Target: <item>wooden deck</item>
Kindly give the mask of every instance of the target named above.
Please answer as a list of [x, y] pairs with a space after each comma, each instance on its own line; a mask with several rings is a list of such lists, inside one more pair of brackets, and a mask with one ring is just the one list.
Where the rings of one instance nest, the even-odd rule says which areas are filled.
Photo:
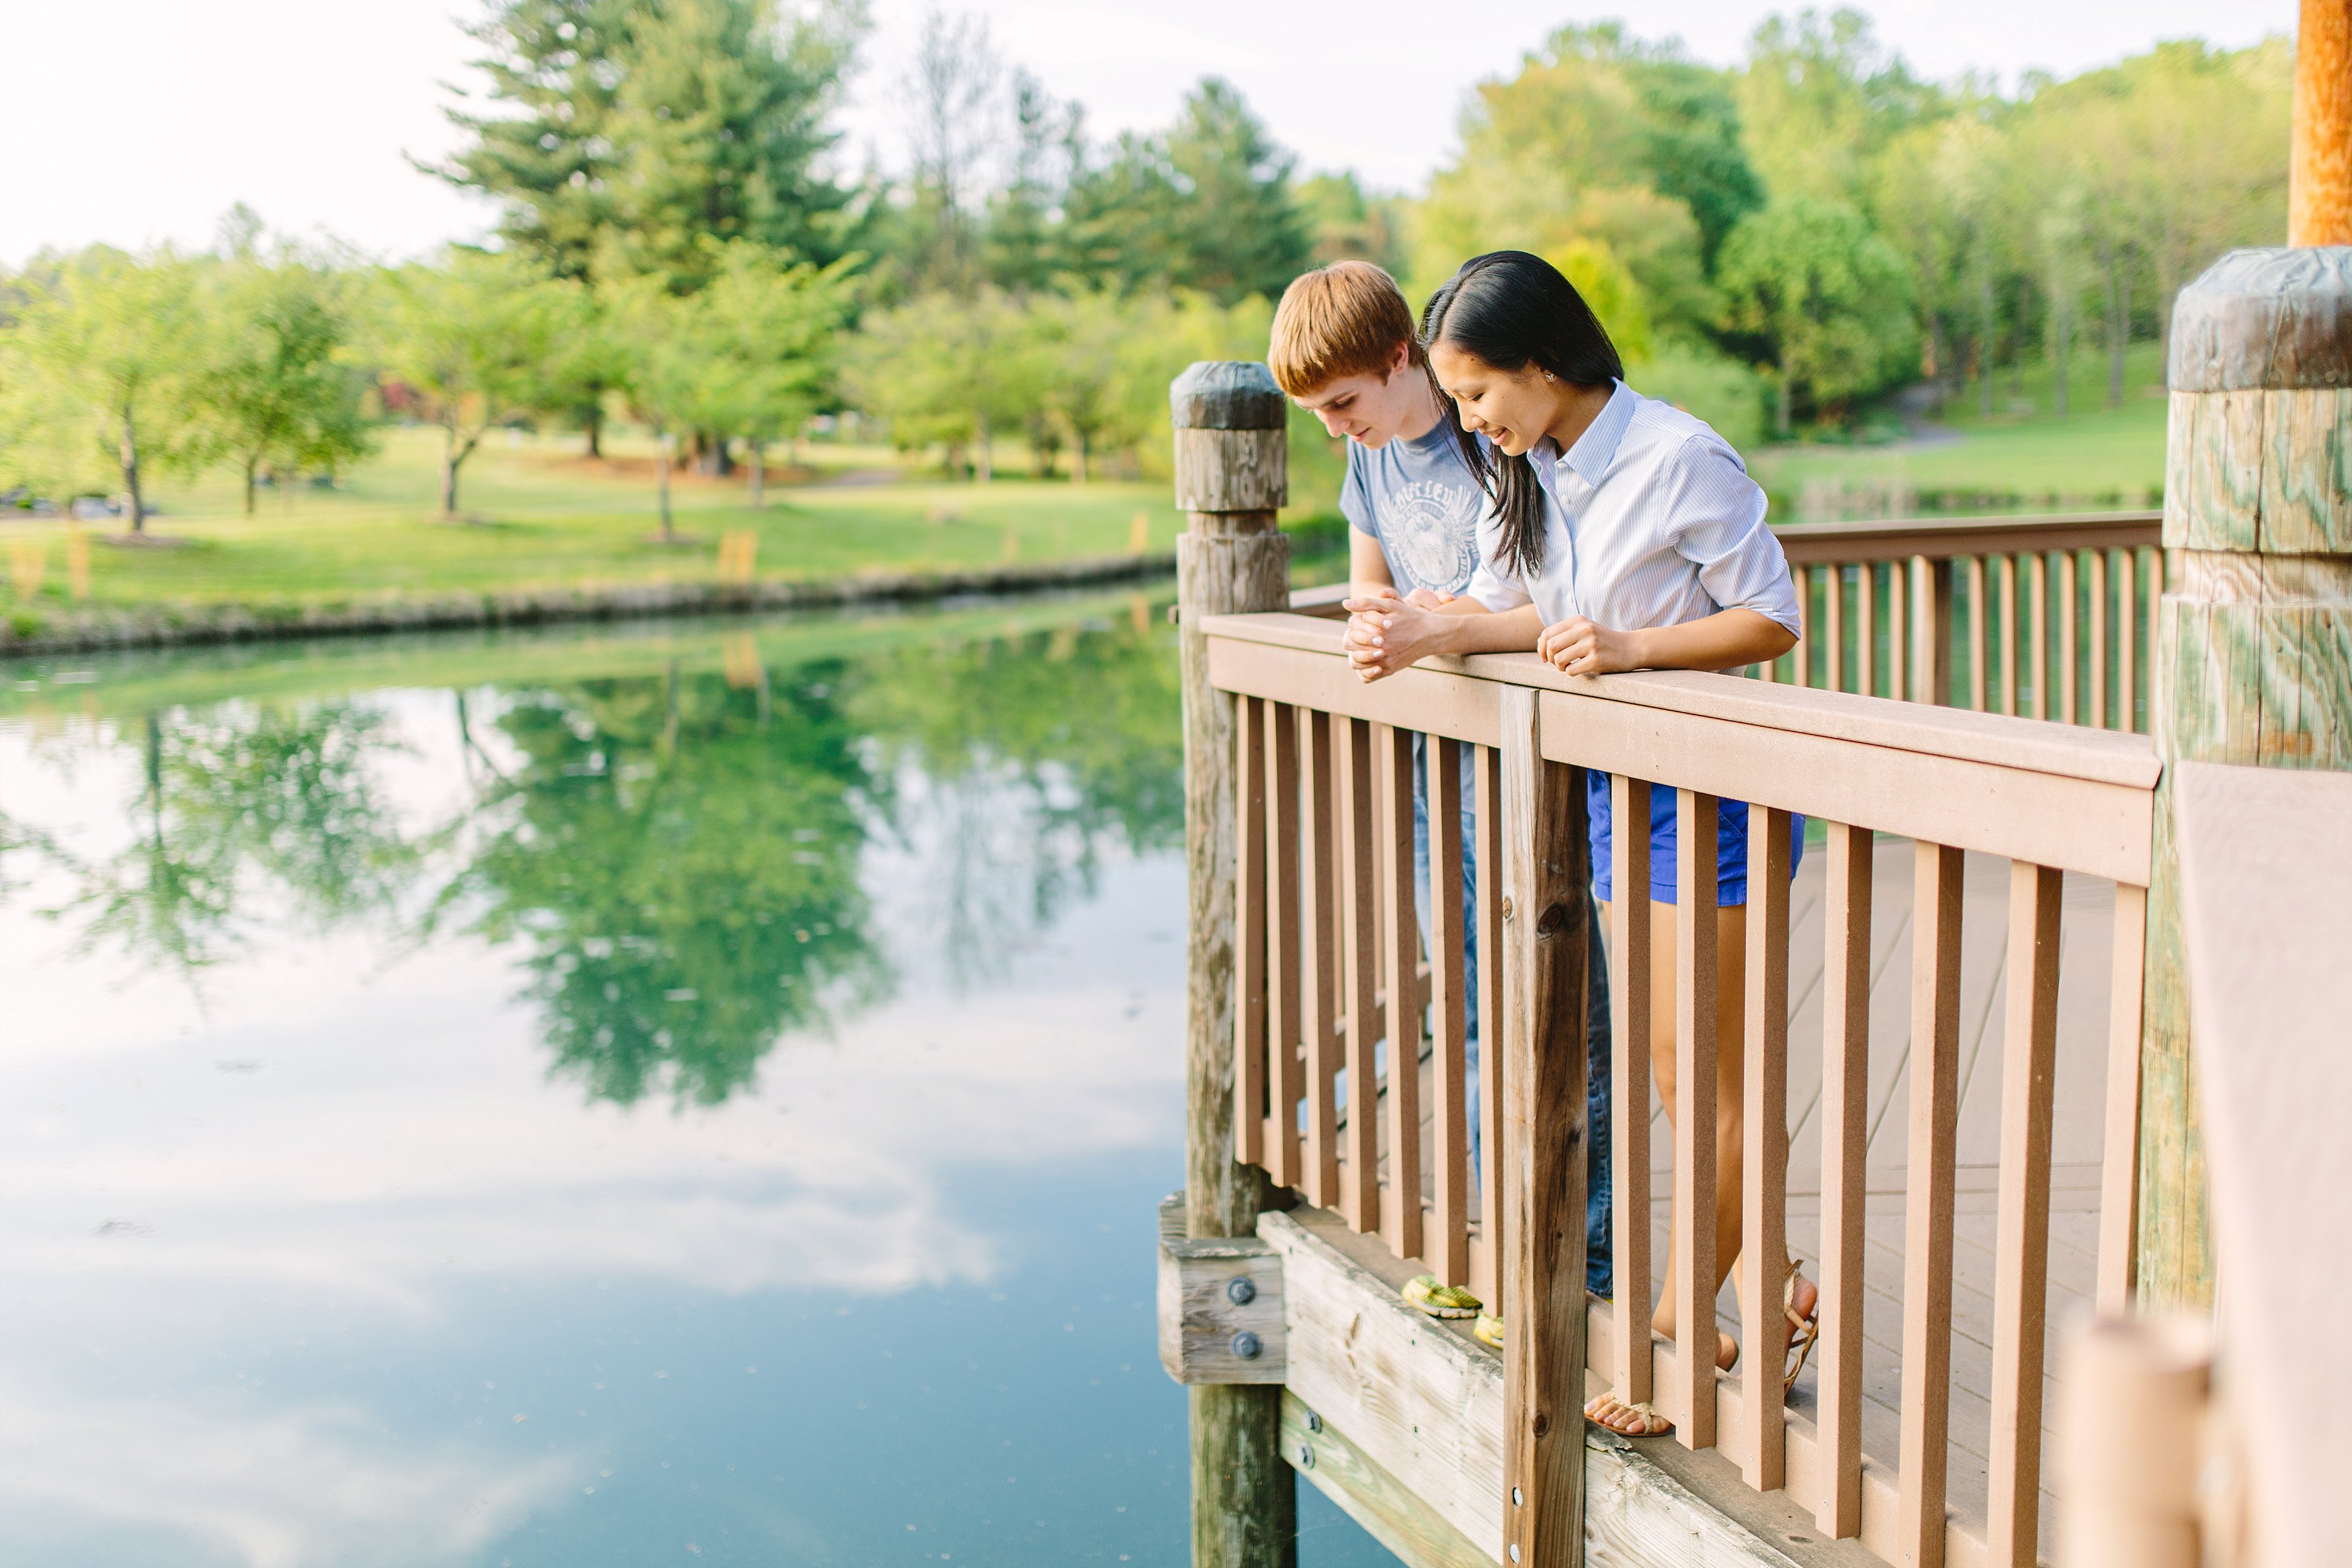
[[[1961, 1062], [1948, 1509], [1974, 1534], [1985, 1530], [1993, 1329], [1994, 1207], [1997, 1186], [2009, 862], [1973, 853], [1967, 858], [1963, 929]], [[1866, 1275], [1864, 1451], [1891, 1471], [1897, 1465], [1910, 1026], [1912, 844], [1882, 835], [1874, 858]], [[2052, 1196], [2049, 1329], [2053, 1366], [2057, 1335], [2092, 1302], [2096, 1247], [2113, 884], [2069, 873], [2064, 882]], [[1791, 1155], [1788, 1186], [1790, 1249], [1818, 1279], [1822, 917], [1821, 851], [1813, 845], [1800, 868], [1791, 895], [1790, 1072]], [[1659, 1288], [1669, 1247], [1671, 1141], [1653, 1086], [1654, 1243]], [[1739, 1334], [1738, 1302], [1727, 1284], [1718, 1302], [1725, 1332]], [[1810, 1365], [1791, 1397], [1794, 1406], [1811, 1411], [1817, 1374]], [[2042, 1542], [2047, 1554], [2051, 1513], [2045, 1479]], [[1433, 1103], [1426, 1057], [1422, 1105]]]

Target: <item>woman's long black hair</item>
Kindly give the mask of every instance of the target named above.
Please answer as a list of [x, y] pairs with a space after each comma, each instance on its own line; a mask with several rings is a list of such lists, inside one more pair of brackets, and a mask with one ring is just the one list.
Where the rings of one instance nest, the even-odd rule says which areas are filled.
[[[1605, 330], [1575, 287], [1551, 264], [1523, 251], [1500, 251], [1472, 257], [1430, 298], [1422, 315], [1422, 338], [1427, 349], [1444, 343], [1512, 373], [1535, 366], [1566, 383], [1601, 388], [1623, 378], [1622, 361]], [[1531, 579], [1541, 568], [1544, 555], [1543, 496], [1528, 456], [1510, 456], [1486, 447], [1456, 419], [1453, 429], [1464, 458], [1502, 517], [1501, 557]]]

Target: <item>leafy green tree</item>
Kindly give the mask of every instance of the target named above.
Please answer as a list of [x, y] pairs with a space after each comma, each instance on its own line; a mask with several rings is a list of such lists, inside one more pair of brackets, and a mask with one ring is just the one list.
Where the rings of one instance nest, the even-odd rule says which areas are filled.
[[1404, 231], [1405, 202], [1397, 197], [1368, 193], [1355, 172], [1318, 174], [1300, 183], [1297, 190], [1300, 207], [1314, 235], [1312, 261], [1318, 265], [1345, 258], [1368, 260], [1397, 276], [1402, 274], [1407, 265]]
[[1773, 199], [1801, 197], [1862, 205], [1868, 198], [1868, 166], [1874, 150], [1910, 126], [1938, 117], [1948, 110], [1940, 89], [1914, 77], [1906, 65], [1878, 44], [1868, 16], [1847, 6], [1825, 14], [1808, 8], [1792, 17], [1770, 16], [1756, 29], [1738, 87], [1741, 128], [1748, 158]]
[[1034, 378], [1044, 391], [1039, 406], [1059, 421], [1072, 443], [1075, 482], [1086, 483], [1097, 455], [1130, 448], [1149, 426], [1137, 420], [1129, 345], [1145, 311], [1139, 303], [1106, 290], [1084, 294], [1036, 297], [1030, 307], [1035, 325], [1034, 350], [1043, 361]]
[[695, 300], [670, 292], [657, 278], [640, 277], [613, 289], [613, 319], [625, 369], [624, 388], [632, 411], [656, 435], [659, 448], [656, 466], [659, 538], [665, 545], [686, 542], [675, 530], [670, 488], [681, 433], [707, 427], [710, 416], [719, 411], [721, 390], [713, 377]]
[[1124, 133], [1106, 162], [1088, 162], [1072, 176], [1066, 204], [1070, 269], [1097, 283], [1170, 285], [1205, 292], [1228, 304], [1250, 295], [1276, 296], [1312, 258], [1315, 235], [1290, 181], [1296, 159], [1278, 146], [1230, 84], [1209, 77], [1189, 95], [1174, 126], [1158, 137]]
[[486, 110], [461, 105], [447, 110], [469, 143], [432, 172], [497, 199], [504, 209], [500, 232], [559, 277], [603, 278], [648, 271], [698, 283], [699, 237], [744, 238], [826, 262], [853, 248], [859, 220], [852, 192], [821, 172], [838, 138], [826, 125], [865, 23], [862, 6], [842, 0], [787, 17], [769, 0], [495, 0], [488, 17], [469, 29], [486, 51], [474, 64], [488, 78]]
[[1208, 78], [1189, 96], [1164, 143], [1166, 162], [1178, 193], [1170, 236], [1177, 254], [1171, 276], [1185, 286], [1229, 302], [1250, 295], [1276, 296], [1310, 260], [1314, 238], [1290, 183], [1296, 157], [1276, 144], [1234, 89], [1218, 78]]
[[165, 248], [139, 260], [111, 249], [95, 248], [57, 265], [34, 280], [9, 331], [5, 370], [13, 447], [26, 465], [55, 482], [70, 483], [89, 472], [89, 459], [100, 452], [111, 456], [124, 492], [129, 529], [143, 534], [146, 516], [144, 480], [157, 472], [192, 471], [211, 459], [214, 434], [199, 414], [195, 388], [206, 350], [196, 267]]
[[1464, 120], [1464, 155], [1436, 175], [1417, 215], [1413, 276], [1417, 290], [1433, 288], [1468, 255], [1496, 248], [1521, 248], [1547, 256], [1606, 252], [1600, 273], [1623, 268], [1639, 292], [1624, 298], [1620, 318], [1602, 317], [1612, 332], [1636, 336], [1643, 319], [1668, 335], [1703, 340], [1715, 328], [1720, 307], [1709, 286], [1709, 267], [1730, 225], [1761, 203], [1760, 187], [1738, 144], [1738, 120], [1725, 75], [1685, 59], [1675, 45], [1649, 46], [1629, 39], [1620, 25], [1560, 28], [1511, 80], [1484, 84]]
[[206, 357], [194, 391], [225, 452], [241, 469], [245, 511], [254, 512], [257, 473], [266, 464], [286, 477], [306, 469], [331, 470], [365, 455], [372, 445], [353, 373], [342, 358], [352, 334], [347, 281], [322, 267], [289, 254], [268, 262], [253, 256], [231, 262], [207, 299], [214, 316]]
[[994, 439], [1036, 406], [1042, 392], [1032, 380], [1037, 361], [1028, 349], [1029, 323], [1022, 302], [990, 287], [966, 300], [943, 293], [928, 294], [866, 319], [850, 363], [850, 383], [861, 407], [889, 421], [893, 441], [904, 451], [942, 445], [951, 468], [961, 466], [968, 454], [975, 476], [983, 484], [992, 478]]
[[702, 352], [702, 374], [709, 387], [703, 406], [714, 427], [741, 434], [752, 458], [751, 505], [764, 505], [765, 449], [770, 443], [798, 429], [830, 389], [843, 326], [855, 304], [856, 284], [850, 273], [861, 258], [852, 256], [822, 268], [739, 241], [719, 249], [709, 284], [689, 306], [691, 336]]
[[1027, 71], [1014, 71], [1011, 90], [1013, 126], [1010, 179], [990, 200], [982, 245], [986, 276], [999, 287], [1014, 291], [1048, 289], [1062, 278], [1069, 265], [1058, 218], [1068, 193], [1071, 171], [1085, 160], [1083, 117], [1076, 103], [1057, 103]]
[[1775, 202], [1742, 221], [1726, 241], [1718, 272], [1730, 329], [1757, 344], [1780, 375], [1779, 430], [1785, 435], [1799, 411], [1832, 420], [1843, 416], [1853, 400], [1885, 389], [1917, 369], [1917, 347], [1906, 274], [1901, 261], [1853, 208], [1839, 204], [1801, 197]]
[[428, 416], [443, 430], [440, 499], [444, 517], [457, 517], [459, 471], [489, 430], [561, 402], [566, 360], [591, 322], [585, 293], [576, 283], [548, 277], [520, 254], [451, 248], [436, 266], [410, 266], [384, 273], [371, 356], [385, 378], [399, 382], [423, 397]]

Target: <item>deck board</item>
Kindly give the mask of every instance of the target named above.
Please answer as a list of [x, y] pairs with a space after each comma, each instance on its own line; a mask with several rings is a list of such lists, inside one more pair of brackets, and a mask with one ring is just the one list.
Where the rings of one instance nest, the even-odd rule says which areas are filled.
[[[1955, 1244], [1949, 1506], [1967, 1523], [1981, 1531], [1987, 1499], [2001, 1052], [2009, 867], [2000, 857], [1969, 854], [1964, 871], [1961, 1067]], [[1905, 1180], [1906, 1174], [1913, 845], [1882, 837], [1874, 853], [1864, 1328], [1864, 1452], [1891, 1469], [1898, 1464]], [[2062, 951], [2053, 1125], [2048, 1366], [2056, 1366], [2056, 1338], [2091, 1304], [2095, 1291], [2113, 887], [2099, 879], [2068, 874], [2062, 896]], [[1788, 1108], [1792, 1130], [1787, 1197], [1791, 1253], [1810, 1260], [1819, 1257], [1823, 856], [1814, 845], [1799, 870], [1791, 898]], [[1672, 1143], [1653, 1090], [1654, 1291], [1668, 1255]], [[1727, 1285], [1718, 1305], [1725, 1332], [1739, 1334], [1738, 1303]], [[1817, 1371], [1809, 1366], [1792, 1399], [1801, 1409], [1811, 1407]], [[2056, 1409], [2055, 1374], [2045, 1375], [2045, 1469], [2049, 1452], [2046, 1413]], [[2044, 1475], [2043, 1547], [2048, 1551], [2050, 1511]]]

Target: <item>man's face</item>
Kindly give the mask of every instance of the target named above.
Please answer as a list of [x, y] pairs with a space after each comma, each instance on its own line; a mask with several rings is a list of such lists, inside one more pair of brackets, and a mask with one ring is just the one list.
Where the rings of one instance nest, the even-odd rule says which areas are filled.
[[1296, 401], [1306, 411], [1315, 414], [1331, 436], [1345, 436], [1369, 448], [1381, 448], [1417, 410], [1416, 392], [1426, 385], [1423, 372], [1412, 363], [1409, 349], [1400, 343], [1388, 371], [1342, 377]]

